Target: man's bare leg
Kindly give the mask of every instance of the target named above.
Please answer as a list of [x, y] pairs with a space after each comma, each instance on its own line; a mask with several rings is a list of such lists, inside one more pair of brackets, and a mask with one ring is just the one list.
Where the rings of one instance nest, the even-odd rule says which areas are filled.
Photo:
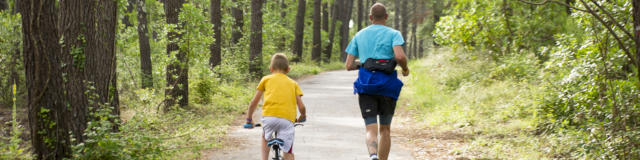
[[389, 155], [391, 143], [390, 134], [390, 125], [380, 125], [380, 145], [378, 146], [379, 156], [380, 160], [387, 160]]
[[292, 153], [284, 153], [284, 155], [283, 155], [285, 160], [294, 160], [294, 154]]
[[262, 135], [262, 160], [268, 160], [270, 150], [268, 146], [267, 145], [267, 141], [266, 141], [264, 133]]
[[377, 154], [378, 152], [378, 124], [374, 123], [372, 124], [366, 125], [366, 143], [369, 154]]

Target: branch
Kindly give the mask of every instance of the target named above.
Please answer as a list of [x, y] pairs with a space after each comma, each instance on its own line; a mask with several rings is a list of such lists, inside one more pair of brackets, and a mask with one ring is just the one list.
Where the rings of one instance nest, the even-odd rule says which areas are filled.
[[[638, 64], [637, 62], [631, 54], [629, 50], [625, 47], [623, 42], [622, 42], [618, 36], [609, 25], [606, 25], [606, 22], [599, 16], [588, 6], [584, 0], [580, 0], [584, 5], [588, 13], [592, 14], [607, 30], [611, 33], [618, 43], [619, 47], [623, 49], [624, 53], [636, 64]], [[638, 67], [637, 65], [636, 67]]]
[[550, 2], [553, 3], [560, 4], [575, 10], [586, 12], [586, 10], [578, 8], [575, 7], [569, 4], [562, 2], [554, 0], [545, 0], [541, 2], [534, 2], [523, 0], [519, 0], [520, 2], [529, 4], [534, 5], [543, 5]]
[[610, 18], [613, 23], [629, 37], [633, 40], [636, 41], [637, 41], [631, 33], [627, 30], [619, 23], [617, 22], [615, 18], [600, 5], [595, 1], [593, 0], [589, 0], [593, 3], [606, 15]]

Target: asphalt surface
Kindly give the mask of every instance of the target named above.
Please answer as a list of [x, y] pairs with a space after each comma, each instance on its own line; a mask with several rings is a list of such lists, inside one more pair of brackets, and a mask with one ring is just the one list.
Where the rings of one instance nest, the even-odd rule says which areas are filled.
[[[353, 94], [353, 83], [357, 76], [357, 72], [336, 71], [322, 73], [305, 79], [299, 82], [299, 84], [304, 94], [302, 99], [307, 108], [307, 122], [302, 126], [296, 127], [295, 140], [293, 147], [293, 151], [297, 160], [368, 160], [368, 154], [365, 143], [365, 131], [364, 122], [359, 111], [357, 95]], [[247, 129], [243, 129], [242, 126], [237, 126], [230, 132], [227, 144], [221, 149], [215, 151], [206, 159], [217, 160], [259, 160], [262, 128]], [[393, 137], [393, 124], [392, 127], [392, 145], [389, 160], [409, 160], [414, 159], [411, 155], [411, 151], [396, 144], [400, 140]], [[254, 119], [259, 120], [260, 111], [257, 111]]]

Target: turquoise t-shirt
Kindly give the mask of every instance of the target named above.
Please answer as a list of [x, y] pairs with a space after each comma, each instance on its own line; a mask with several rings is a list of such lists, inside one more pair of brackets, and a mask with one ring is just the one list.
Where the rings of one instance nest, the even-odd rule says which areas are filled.
[[405, 42], [400, 32], [387, 26], [374, 24], [367, 27], [359, 31], [353, 38], [348, 45], [345, 50], [347, 53], [360, 58], [360, 62], [363, 63], [369, 58], [378, 59], [390, 59], [394, 58], [394, 54], [393, 49], [394, 46], [404, 45]]

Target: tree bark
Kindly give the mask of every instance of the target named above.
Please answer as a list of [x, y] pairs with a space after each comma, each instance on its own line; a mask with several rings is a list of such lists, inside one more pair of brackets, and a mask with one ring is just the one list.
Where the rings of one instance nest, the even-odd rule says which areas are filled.
[[262, 41], [262, 29], [263, 21], [262, 19], [263, 15], [262, 10], [263, 0], [252, 0], [251, 7], [251, 28], [250, 47], [249, 72], [253, 79], [257, 79], [262, 77], [262, 53], [261, 55], [263, 42]]
[[403, 0], [395, 0], [395, 5], [394, 3], [395, 9], [394, 17], [394, 21], [393, 25], [394, 24], [393, 28], [398, 29], [398, 30], [401, 29], [400, 21], [401, 17], [400, 18], [401, 14], [401, 1]]
[[67, 98], [64, 93], [62, 73], [62, 56], [59, 43], [60, 38], [56, 27], [58, 14], [56, 8], [56, 1], [50, 0], [22, 0], [18, 2], [22, 13], [23, 51], [27, 92], [28, 115], [30, 130], [31, 142], [35, 159], [57, 159], [70, 158], [72, 151], [70, 147], [71, 143], [69, 134], [70, 130], [63, 119], [66, 115], [66, 106]]
[[342, 15], [342, 20], [341, 18], [342, 23], [340, 32], [341, 38], [341, 44], [340, 42], [341, 48], [341, 56], [340, 54], [341, 61], [345, 61], [346, 59], [346, 54], [345, 50], [349, 42], [350, 35], [349, 28], [349, 21], [350, 23], [353, 7], [353, 0], [345, 0], [343, 5], [344, 5], [341, 15]]
[[[185, 52], [180, 49], [177, 43], [178, 40], [181, 39], [181, 35], [176, 32], [169, 32], [167, 36], [168, 36], [169, 43], [167, 45], [167, 53], [170, 57], [174, 54], [176, 59], [167, 66], [167, 75], [166, 73], [167, 88], [165, 91], [166, 100], [164, 110], [167, 111], [173, 106], [177, 104], [181, 107], [185, 107], [188, 106], [188, 58]], [[165, 2], [165, 8], [166, 20], [167, 24], [177, 25], [178, 29], [182, 29], [182, 25], [178, 23], [178, 16], [181, 11], [183, 5], [185, 1], [183, 0], [169, 0]], [[171, 52], [178, 52], [176, 54]]]
[[294, 55], [293, 62], [299, 62], [302, 60], [303, 42], [304, 29], [305, 9], [306, 0], [298, 0], [298, 5], [296, 17], [296, 26], [294, 34], [294, 40], [293, 44], [292, 49]]
[[324, 53], [324, 62], [330, 62], [334, 41], [335, 32], [336, 26], [336, 22], [338, 21], [338, 17], [337, 15], [340, 7], [338, 2], [336, 1], [335, 0], [331, 6], [331, 15], [332, 19], [329, 30], [328, 35], [328, 39], [329, 43], [325, 46]]
[[[287, 12], [287, 7], [286, 0], [281, 0], [280, 3], [281, 10], [280, 15], [282, 18], [281, 24], [284, 28], [288, 28], [288, 19], [286, 18]], [[284, 51], [287, 46], [286, 35], [282, 34], [281, 36], [281, 40], [279, 44], [279, 49]]]
[[322, 49], [321, 32], [321, 4], [322, 0], [314, 0], [313, 21], [313, 42], [312, 55], [311, 60], [319, 64], [321, 63], [321, 53]]
[[210, 0], [210, 11], [211, 23], [213, 23], [213, 27], [212, 28], [214, 33], [213, 38], [216, 40], [210, 46], [210, 56], [209, 63], [211, 68], [215, 67], [221, 63], [221, 54], [222, 34], [221, 29], [222, 23], [222, 19], [221, 4], [220, 0]]
[[362, 29], [363, 17], [364, 19], [363, 15], [364, 9], [363, 4], [363, 0], [357, 0], [357, 16], [356, 14], [357, 18], [356, 17], [357, 21], [357, 24], [356, 22], [357, 29], [358, 31]]
[[[64, 55], [65, 71], [68, 76], [66, 86], [70, 106], [73, 116], [64, 117], [72, 130], [77, 142], [83, 142], [85, 138], [82, 134], [87, 126], [87, 121], [94, 120], [98, 117], [91, 117], [90, 112], [95, 112], [100, 108], [109, 107], [113, 115], [119, 116], [119, 102], [116, 81], [116, 67], [115, 38], [117, 18], [117, 1], [111, 1], [61, 0], [59, 4], [61, 12], [61, 21], [59, 29], [63, 36], [62, 53]], [[113, 129], [114, 131], [118, 130], [116, 122]], [[119, 118], [110, 119], [113, 123]]]
[[147, 15], [145, 7], [145, 0], [138, 0], [137, 5], [137, 9], [138, 27], [137, 27], [139, 39], [140, 58], [142, 75], [142, 88], [153, 88], [153, 81], [152, 66], [149, 40], [148, 31], [148, 24]]
[[418, 57], [418, 48], [417, 31], [418, 22], [417, 17], [419, 16], [415, 15], [418, 13], [417, 8], [418, 4], [417, 0], [413, 0], [412, 17], [413, 17], [412, 22], [413, 23], [412, 28], [412, 42], [413, 40], [412, 47], [412, 57], [410, 58], [414, 58]]
[[322, 3], [322, 30], [328, 33], [329, 29], [329, 15], [330, 17], [328, 10], [329, 10], [328, 5], [328, 1], [327, 3], [326, 1]]
[[369, 11], [370, 7], [372, 6], [371, 1], [365, 0], [365, 3], [363, 9], [363, 13], [362, 11], [363, 15], [362, 14], [363, 22], [363, 26], [364, 24], [363, 28], [366, 28], [369, 24], [369, 17], [368, 19]]
[[243, 10], [241, 6], [242, 4], [237, 0], [233, 0], [231, 1], [235, 4], [232, 8], [231, 11], [232, 15], [234, 18], [234, 26], [232, 30], [232, 38], [231, 40], [233, 44], [237, 44], [242, 37], [243, 37], [242, 32], [243, 32], [244, 20]]
[[5, 10], [9, 8], [8, 3], [7, 4], [6, 0], [0, 0], [0, 11], [1, 11]]
[[[400, 24], [402, 37], [405, 39], [408, 39], [407, 35], [408, 31], [408, 24], [409, 20], [408, 9], [408, 0], [401, 0], [401, 10], [400, 8], [401, 17]], [[403, 44], [403, 49], [406, 50], [408, 44], [404, 45]]]
[[420, 39], [418, 43], [419, 43], [418, 50], [419, 55], [417, 55], [421, 58], [424, 57], [424, 50], [423, 43], [424, 45], [423, 40], [424, 39]]

